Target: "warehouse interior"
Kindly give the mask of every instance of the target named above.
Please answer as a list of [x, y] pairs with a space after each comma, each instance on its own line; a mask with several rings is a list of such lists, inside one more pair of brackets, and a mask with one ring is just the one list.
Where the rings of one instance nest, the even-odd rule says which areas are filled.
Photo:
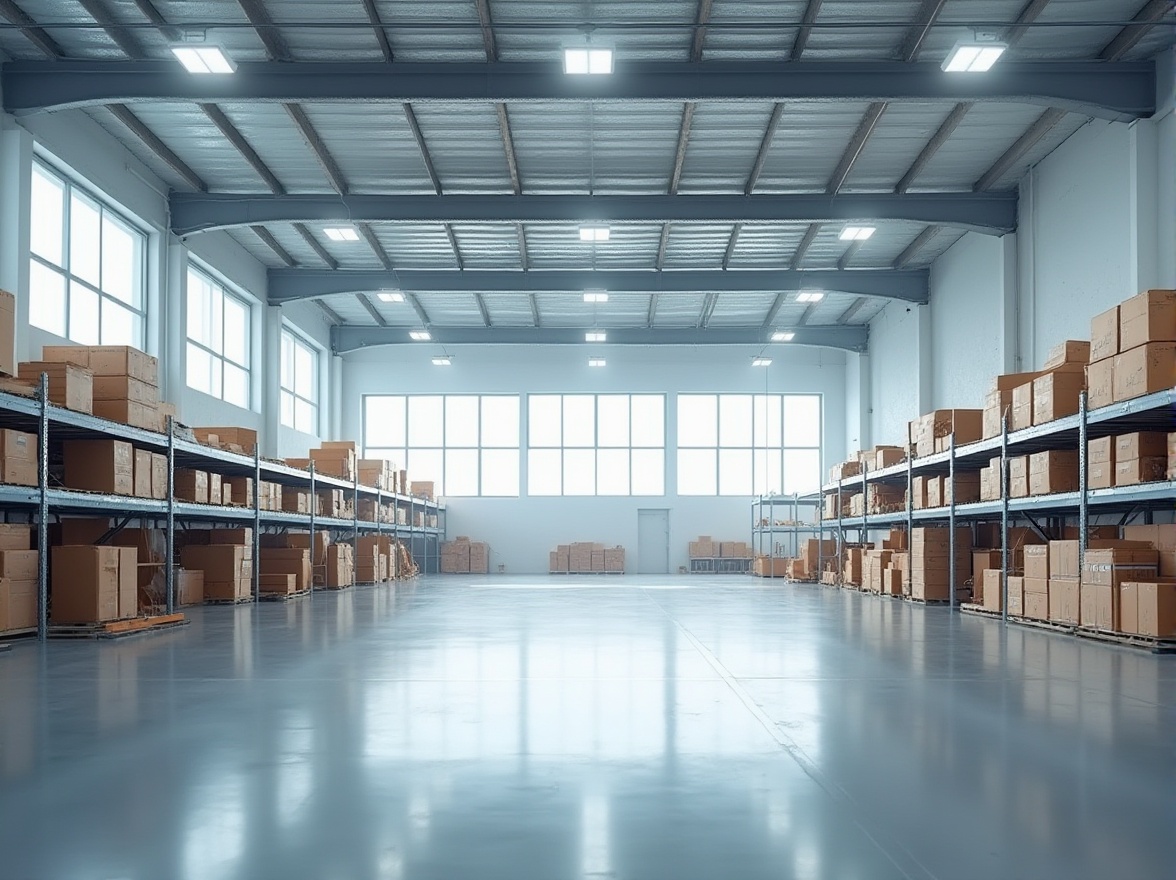
[[536, 878], [1154, 878], [1172, 873], [1171, 784], [1176, 752], [1176, 11], [1171, 0], [586, 0], [0, 0], [0, 878]]

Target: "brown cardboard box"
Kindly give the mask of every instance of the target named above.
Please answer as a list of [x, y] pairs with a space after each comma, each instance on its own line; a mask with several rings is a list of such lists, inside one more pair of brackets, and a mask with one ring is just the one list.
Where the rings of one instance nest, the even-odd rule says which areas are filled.
[[302, 513], [310, 513], [310, 493], [305, 491], [294, 491], [288, 488], [285, 488], [282, 495], [282, 510], [289, 512]]
[[429, 500], [434, 500], [434, 481], [412, 481], [410, 485], [410, 493], [412, 496], [425, 498]]
[[299, 579], [298, 575], [294, 573], [274, 573], [266, 574], [259, 574], [258, 580], [259, 592], [263, 594], [288, 596], [300, 592], [298, 585]]
[[1007, 577], [1008, 591], [1008, 614], [1011, 616], [1022, 616], [1024, 611], [1024, 578], [1020, 576], [1013, 576], [1011, 575]]
[[1048, 583], [1047, 579], [1042, 579], [1025, 576], [1023, 579], [1023, 589], [1026, 595], [1031, 594], [1048, 594]]
[[175, 576], [176, 604], [180, 606], [197, 605], [204, 604], [204, 572], [199, 570], [181, 569], [176, 570]]
[[1000, 549], [981, 549], [973, 551], [972, 575], [973, 585], [981, 587], [977, 592], [982, 592], [983, 588], [985, 570], [1002, 568], [1002, 555]]
[[1119, 321], [1120, 353], [1151, 342], [1176, 342], [1176, 290], [1148, 290], [1121, 303], [1119, 307]]
[[354, 585], [354, 561], [352, 545], [344, 543], [330, 544], [327, 551], [326, 578], [325, 586], [329, 589], [343, 589]]
[[118, 400], [93, 400], [93, 414], [104, 419], [148, 430], [157, 431], [159, 427], [157, 408], [125, 399]]
[[484, 542], [471, 542], [469, 545], [469, 572], [472, 574], [489, 574], [489, 545]]
[[854, 460], [852, 461], [843, 462], [832, 467], [830, 471], [830, 482], [835, 482], [862, 474], [862, 466], [860, 461]]
[[987, 439], [1001, 435], [1003, 417], [1011, 417], [1012, 397], [1012, 391], [996, 390], [988, 393], [985, 399], [985, 404], [982, 417], [982, 438]]
[[1114, 400], [1119, 402], [1176, 386], [1176, 342], [1152, 342], [1123, 352], [1115, 357], [1113, 382]]
[[151, 453], [150, 497], [157, 500], [166, 500], [168, 492], [167, 483], [167, 455]]
[[174, 477], [174, 492], [177, 500], [203, 504], [209, 503], [209, 475], [207, 471], [183, 468], [177, 468]]
[[37, 625], [37, 606], [38, 594], [36, 581], [10, 581], [6, 579], [0, 579], [0, 632], [27, 630], [34, 629]]
[[591, 554], [591, 571], [596, 572], [602, 572], [605, 570], [604, 565], [604, 550], [593, 550]]
[[1020, 498], [1029, 496], [1029, 456], [1016, 456], [1008, 458], [1008, 489], [1010, 498]]
[[86, 367], [70, 364], [42, 361], [21, 363], [18, 368], [20, 378], [37, 384], [42, 373], [47, 373], [49, 382], [49, 398], [52, 403], [65, 408], [84, 413], [93, 413], [93, 375]]
[[39, 550], [0, 550], [0, 576], [11, 581], [17, 581], [36, 580], [38, 576], [38, 568]]
[[1114, 356], [1120, 352], [1120, 306], [1115, 306], [1110, 309], [1094, 317], [1091, 321], [1091, 344], [1089, 359], [1092, 364]]
[[999, 568], [990, 568], [982, 571], [981, 586], [982, 603], [985, 610], [998, 611], [1002, 609], [1003, 584], [1004, 572]]
[[263, 577], [270, 575], [291, 575], [295, 577], [294, 591], [299, 592], [310, 589], [312, 578], [312, 571], [309, 548], [278, 548], [262, 547], [258, 563], [259, 576]]
[[38, 464], [39, 443], [37, 435], [4, 428], [0, 433], [0, 482], [12, 485], [37, 486], [39, 481]]
[[[1043, 544], [1038, 545], [1027, 545], [1022, 548], [1023, 568], [1024, 576], [1035, 581], [1048, 579], [1050, 575], [1050, 546]], [[1055, 573], [1055, 577], [1060, 576]]]
[[1010, 432], [1030, 427], [1033, 422], [1033, 383], [1029, 382], [1017, 387], [1013, 390], [1012, 405], [1009, 426]]
[[1088, 409], [1094, 409], [1107, 406], [1114, 402], [1114, 371], [1116, 358], [1112, 357], [1093, 363], [1087, 367]]
[[1012, 374], [1004, 374], [994, 377], [993, 381], [989, 389], [990, 392], [1000, 391], [1005, 392], [1012, 392], [1016, 388], [1030, 382], [1041, 375], [1041, 371]]
[[1149, 431], [1147, 432], [1137, 432], [1115, 436], [1115, 460], [1140, 458], [1145, 457], [1167, 457], [1167, 434], [1159, 431]]
[[79, 624], [103, 622], [137, 616], [137, 552], [132, 548], [105, 546], [60, 546], [52, 548], [51, 583], [51, 622], [55, 624]]
[[1117, 460], [1115, 467], [1115, 486], [1137, 485], [1143, 483], [1162, 481], [1166, 479], [1167, 465], [1167, 457], [1148, 457], [1135, 459]]
[[1085, 370], [1078, 372], [1050, 372], [1033, 381], [1032, 399], [1033, 403], [1033, 425], [1039, 425], [1079, 412], [1079, 397], [1086, 387]]
[[877, 470], [894, 465], [898, 464], [905, 461], [906, 455], [905, 449], [897, 446], [880, 446], [876, 448], [873, 469]]
[[1048, 582], [1048, 619], [1053, 622], [1077, 625], [1081, 622], [1080, 617], [1080, 582], [1076, 579], [1059, 579], [1051, 578]]
[[208, 543], [213, 545], [222, 544], [248, 546], [252, 547], [253, 535], [253, 529], [245, 527], [236, 528], [215, 528], [208, 531]]
[[1080, 583], [1080, 623], [1085, 627], [1111, 632], [1121, 632], [1121, 590], [1112, 586], [1085, 582]]
[[916, 476], [912, 478], [912, 509], [919, 510], [929, 508], [929, 488], [928, 484], [929, 478], [924, 476]]
[[1168, 434], [1168, 442], [1167, 453], [1168, 467], [1167, 478], [1171, 480], [1176, 480], [1176, 432], [1172, 432]]
[[12, 293], [0, 290], [0, 374], [11, 376], [16, 375], [15, 334], [15, 314], [16, 310], [15, 297]]
[[1159, 557], [1158, 564], [1160, 577], [1176, 577], [1176, 524], [1154, 524], [1150, 525], [1127, 526], [1123, 527], [1123, 538], [1128, 541], [1140, 541], [1153, 546], [1157, 549]]
[[130, 443], [114, 440], [68, 440], [63, 443], [64, 475], [65, 486], [76, 489], [125, 495], [132, 495], [134, 490], [134, 450]]
[[[1022, 616], [1028, 619], [1049, 620], [1049, 592], [1030, 592], [1026, 587], [1022, 599]], [[1028, 579], [1024, 580], [1027, 586]]]
[[1029, 458], [1029, 495], [1041, 495], [1077, 491], [1079, 487], [1079, 457], [1077, 451], [1065, 450], [1051, 450], [1031, 454]]
[[[324, 563], [330, 543], [330, 535], [320, 529], [314, 533], [314, 543], [312, 561], [313, 565], [320, 565]], [[291, 548], [298, 548], [311, 549], [310, 532], [291, 532], [284, 536], [284, 545]]]
[[141, 381], [126, 375], [95, 375], [92, 384], [94, 401], [125, 400], [156, 408], [160, 402], [158, 389], [156, 385]]
[[152, 472], [151, 453], [147, 450], [134, 449], [133, 496], [140, 498], [152, 498], [151, 482]]
[[127, 376], [158, 387], [158, 360], [135, 348], [127, 346], [88, 346], [87, 351], [87, 360], [86, 364], [95, 376]]
[[253, 567], [252, 548], [241, 544], [187, 544], [181, 550], [182, 566], [187, 569], [199, 570], [204, 573], [206, 597], [210, 599], [230, 599], [243, 598], [248, 595]]
[[1112, 436], [1107, 436], [1088, 441], [1087, 461], [1088, 465], [1088, 489], [1111, 488], [1114, 484], [1114, 471], [1116, 438]]
[[605, 572], [624, 572], [625, 552], [623, 547], [617, 547], [605, 550]]
[[735, 542], [729, 542], [725, 541], [719, 543], [720, 551], [719, 555], [723, 558], [732, 558], [736, 556], [735, 547]]
[[1125, 547], [1120, 545], [1141, 542], [1115, 542], [1121, 546], [1102, 549], [1088, 549], [1083, 560], [1081, 578], [1084, 583], [1105, 585], [1118, 588], [1125, 581], [1141, 581], [1158, 577], [1158, 551], [1150, 547]]
[[238, 446], [246, 454], [252, 454], [257, 443], [257, 430], [236, 426], [231, 427], [196, 427], [192, 429], [198, 442], [208, 445], [225, 446]]
[[927, 501], [925, 505], [929, 508], [938, 508], [944, 506], [945, 502], [943, 495], [943, 488], [944, 478], [941, 476], [931, 476], [926, 478]]
[[1043, 368], [1048, 371], [1062, 367], [1067, 364], [1074, 364], [1085, 365], [1089, 363], [1091, 347], [1091, 343], [1084, 340], [1068, 340], [1054, 346], [1050, 350]]
[[1176, 582], [1141, 581], [1135, 584], [1136, 597], [1136, 626], [1134, 630], [1138, 634], [1155, 638], [1167, 639], [1176, 638]]
[[231, 505], [248, 508], [254, 506], [254, 483], [253, 478], [236, 476], [232, 477], [223, 476], [221, 481], [222, 491], [222, 503], [226, 504], [230, 503], [224, 497], [225, 488], [229, 486], [231, 493]]
[[954, 491], [950, 477], [944, 477], [942, 481], [943, 505], [952, 504], [954, 494], [954, 503], [958, 505], [973, 503], [980, 501], [980, 485], [981, 475], [979, 471], [957, 471], [954, 480]]

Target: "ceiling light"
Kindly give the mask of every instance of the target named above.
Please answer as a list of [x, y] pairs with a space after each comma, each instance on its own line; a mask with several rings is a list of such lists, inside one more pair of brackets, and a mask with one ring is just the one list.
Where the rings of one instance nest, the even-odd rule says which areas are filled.
[[606, 366], [606, 360], [603, 358], [589, 358], [588, 363], [588, 367], [602, 367]]
[[942, 64], [942, 69], [946, 72], [987, 72], [1003, 54], [1007, 48], [1007, 44], [993, 40], [976, 39], [968, 41], [961, 41], [956, 44]]
[[566, 74], [575, 75], [606, 75], [612, 73], [614, 56], [612, 49], [604, 48], [580, 47], [576, 48], [564, 48], [564, 70]]
[[169, 46], [172, 53], [188, 72], [194, 74], [232, 74], [236, 69], [236, 65], [219, 45], [211, 44], [204, 44], [182, 43]]
[[599, 303], [606, 302], [610, 299], [608, 293], [604, 291], [586, 291], [583, 295], [583, 301], [587, 303]]
[[771, 338], [773, 342], [791, 342], [795, 336], [795, 332], [785, 331], [773, 333]]
[[585, 333], [585, 342], [605, 342], [607, 338], [607, 333], [600, 331], [593, 331]]
[[378, 299], [384, 302], [397, 303], [404, 302], [404, 293], [393, 291], [385, 291], [378, 293]]
[[766, 367], [772, 364], [772, 358], [757, 357], [752, 359], [752, 367]]
[[876, 230], [876, 227], [866, 226], [846, 226], [841, 231], [839, 237], [841, 241], [864, 241], [870, 238]]
[[432, 364], [436, 366], [451, 366], [451, 359], [448, 357], [432, 357]]
[[324, 233], [330, 240], [338, 242], [354, 242], [359, 240], [359, 233], [354, 227], [348, 226], [341, 226], [339, 227], [328, 227], [324, 228]]
[[610, 237], [610, 228], [606, 225], [588, 225], [579, 227], [579, 234], [581, 242], [589, 242], [608, 241]]
[[824, 292], [816, 290], [801, 290], [797, 296], [796, 301], [804, 303], [813, 303], [821, 301], [824, 296]]
[[431, 339], [431, 335], [428, 331], [422, 330], [417, 331], [410, 331], [409, 335], [412, 340], [417, 341], [428, 341]]

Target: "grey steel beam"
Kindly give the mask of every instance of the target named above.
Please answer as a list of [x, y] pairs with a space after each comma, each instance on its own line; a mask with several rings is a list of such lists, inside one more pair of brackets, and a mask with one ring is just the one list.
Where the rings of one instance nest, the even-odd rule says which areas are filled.
[[820, 229], [820, 224], [812, 224], [807, 229], [793, 254], [790, 263], [791, 270], [799, 270], [803, 262], [808, 250], [819, 233]]
[[369, 225], [365, 223], [358, 224], [360, 234], [373, 252], [384, 268], [388, 272], [394, 271], [393, 265], [389, 256]]
[[131, 29], [122, 26], [112, 18], [108, 10], [103, 4], [103, 0], [78, 0], [79, 4], [107, 34], [123, 53], [132, 59], [142, 59], [146, 57], [146, 53]]
[[1131, 24], [1123, 28], [1102, 50], [1099, 57], [1106, 62], [1116, 62], [1128, 52], [1154, 27], [1159, 24], [1163, 17], [1174, 8], [1171, 0], [1149, 0], [1135, 15]]
[[664, 223], [660, 232], [659, 241], [655, 262], [655, 268], [659, 271], [663, 271], [671, 230], [671, 224]]
[[516, 229], [520, 266], [523, 271], [527, 271], [529, 264], [528, 252], [525, 233], [525, 229], [522, 223], [516, 223]]
[[[202, 104], [201, 108], [221, 133], [263, 180], [277, 197], [285, 194], [284, 187], [236, 127], [220, 108], [212, 104]], [[267, 222], [258, 218], [245, 222], [250, 225]], [[302, 218], [290, 218], [296, 220]]]
[[925, 42], [943, 9], [946, 4], [947, 0], [924, 0], [917, 17], [916, 23], [909, 31], [901, 53], [904, 60], [910, 62], [916, 60]]
[[332, 331], [338, 326], [343, 324], [342, 318], [325, 303], [317, 299], [316, 304], [324, 313], [333, 326]]
[[[770, 334], [758, 325], [743, 327], [725, 327], [713, 329], [685, 328], [609, 328], [607, 345], [758, 345], [770, 341]], [[485, 344], [531, 344], [584, 345], [584, 328], [434, 327], [430, 328], [432, 342], [444, 345]], [[339, 354], [382, 345], [419, 344], [410, 339], [408, 327], [375, 327], [343, 325], [331, 329], [332, 350]], [[814, 325], [796, 328], [792, 345], [831, 347], [860, 352], [867, 350], [868, 328], [863, 325]]]
[[802, 327], [807, 325], [810, 318], [816, 307], [816, 303], [809, 303], [795, 325], [798, 327]]
[[392, 48], [378, 10], [375, 0], [362, 0], [363, 7], [371, 25], [385, 62], [390, 63], [394, 60]]
[[406, 120], [420, 153], [431, 183], [437, 196], [442, 193], [442, 186], [423, 135], [411, 104], [404, 102], [402, 107]]
[[145, 124], [126, 106], [121, 104], [113, 104], [107, 108], [112, 115], [137, 137], [170, 168], [181, 177], [196, 191], [205, 192], [209, 189], [207, 184]]
[[549, 62], [400, 62], [393, 66], [380, 62], [242, 62], [233, 77], [193, 77], [172, 62], [156, 60], [132, 61], [12, 61], [4, 66], [6, 111], [20, 113], [115, 102], [154, 101], [209, 103], [224, 101], [323, 101], [338, 102], [411, 101], [492, 102], [531, 101], [727, 101], [1014, 102], [1053, 107], [1115, 121], [1128, 121], [1155, 113], [1155, 62], [1007, 61], [980, 77], [944, 77], [939, 64], [884, 61], [809, 62], [728, 61], [699, 64], [688, 62], [628, 62], [616, 77], [566, 77]]
[[864, 243], [859, 240], [850, 243], [838, 261], [837, 268], [842, 270], [846, 270]]
[[777, 102], [774, 106], [752, 166], [743, 192], [747, 195], [751, 195], [762, 172], [772, 141], [780, 123], [784, 109], [784, 104]]
[[733, 228], [723, 255], [721, 266], [723, 270], [729, 269], [730, 264], [737, 246], [742, 229], [742, 223], [736, 223]]
[[498, 103], [495, 107], [502, 141], [513, 193], [517, 195], [522, 194], [522, 182], [506, 104]]
[[151, 24], [155, 25], [164, 36], [171, 41], [178, 41], [182, 36], [181, 29], [168, 23], [151, 0], [132, 0], [141, 13]]
[[717, 300], [718, 296], [717, 292], [711, 292], [706, 295], [702, 306], [697, 326], [702, 329], [707, 329], [717, 304]]
[[687, 102], [684, 106], [681, 120], [674, 161], [670, 177], [668, 190], [671, 195], [677, 195], [687, 150], [693, 119], [697, 105], [693, 102]]
[[928, 270], [859, 269], [847, 270], [825, 269], [802, 270], [780, 269], [748, 270], [683, 270], [679, 271], [574, 269], [516, 271], [502, 270], [468, 270], [391, 269], [383, 270], [270, 270], [268, 282], [269, 301], [275, 304], [329, 295], [394, 289], [406, 292], [560, 292], [580, 294], [591, 289], [638, 293], [704, 293], [730, 291], [795, 291], [810, 288], [919, 303], [928, 302], [929, 280]]
[[765, 329], [771, 328], [774, 323], [780, 309], [791, 291], [782, 290], [778, 293], [770, 307], [761, 325]]
[[863, 308], [868, 300], [862, 296], [854, 300], [852, 304], [837, 318], [837, 323], [843, 325], [848, 324], [860, 309]]
[[1043, 112], [1026, 131], [985, 173], [976, 183], [972, 189], [976, 192], [986, 192], [1035, 145], [1065, 116], [1065, 111], [1058, 109], [1050, 109]]
[[536, 296], [533, 292], [528, 294], [529, 303], [532, 315], [533, 324], [537, 328], [541, 326], [541, 317]]
[[789, 59], [793, 62], [799, 61], [806, 47], [812, 31], [812, 26], [819, 14], [823, 0], [809, 0], [802, 18], [801, 24], [794, 39]]
[[659, 298], [659, 294], [654, 293], [650, 295], [647, 316], [646, 326], [652, 328], [654, 325]]
[[484, 326], [489, 327], [493, 326], [485, 301], [481, 293], [474, 293], [475, 302], [483, 322]]
[[444, 229], [447, 239], [454, 256], [456, 267], [460, 270], [464, 268], [464, 263], [455, 234], [451, 225], [445, 224]]
[[1038, 18], [1051, 0], [1029, 0], [1018, 16], [1014, 25], [1003, 34], [1003, 41], [1010, 45], [1020, 40], [1029, 29], [1030, 25]]
[[498, 53], [491, 15], [489, 7], [488, 0], [475, 0], [475, 4], [483, 40], [484, 48], [488, 61], [497, 61]]
[[338, 261], [330, 255], [323, 246], [313, 235], [309, 229], [303, 224], [299, 223], [293, 225], [300, 236], [326, 266], [332, 270], [339, 269]]
[[690, 61], [697, 62], [702, 60], [703, 51], [707, 27], [711, 15], [713, 0], [699, 0], [695, 22], [695, 27], [691, 46]]
[[348, 184], [341, 170], [313, 125], [305, 111], [300, 105], [287, 103], [284, 107], [319, 163], [333, 188], [342, 195], [348, 192]]
[[[390, 257], [370, 226], [365, 223], [359, 223], [358, 227], [360, 234], [363, 238], [384, 268], [384, 273], [376, 273], [382, 275], [382, 282], [372, 290], [391, 289], [400, 289], [400, 282]], [[423, 326], [427, 327], [430, 323], [429, 316], [422, 306], [417, 296], [409, 291], [403, 291], [405, 298], [417, 315]]]
[[832, 196], [840, 191], [861, 154], [868, 140], [887, 108], [887, 102], [875, 102], [869, 106], [841, 157], [827, 185], [826, 192]]
[[43, 53], [50, 58], [56, 59], [64, 56], [64, 52], [60, 45], [21, 8], [11, 0], [0, 0], [0, 16], [20, 29], [20, 33]]
[[973, 105], [967, 101], [956, 105], [946, 118], [903, 176], [895, 188], [895, 192], [901, 194], [907, 192], [930, 161], [956, 130]]
[[388, 326], [387, 322], [366, 294], [355, 294], [356, 298], [374, 320], [378, 326], [384, 327]]
[[[452, 194], [442, 196], [375, 194], [322, 194], [176, 193], [171, 196], [172, 230], [179, 235], [243, 225], [274, 222], [507, 223], [561, 223], [578, 225], [583, 222], [638, 223], [696, 222], [709, 223], [787, 223], [898, 220], [954, 226], [988, 234], [1003, 234], [1016, 229], [1017, 193], [935, 193], [801, 193], [746, 195], [625, 195], [533, 194], [511, 195]], [[211, 107], [210, 117], [272, 188], [281, 186], [221, 111]]]
[[294, 268], [298, 266], [297, 262], [273, 235], [270, 231], [263, 226], [257, 225], [250, 227], [257, 237], [265, 244], [289, 267]]
[[240, 6], [272, 59], [279, 62], [288, 62], [292, 60], [288, 45], [277, 29], [273, 20], [265, 6], [263, 0], [237, 0]]
[[895, 258], [893, 265], [894, 269], [904, 269], [912, 260], [916, 253], [924, 247], [938, 232], [939, 228], [935, 226], [929, 226], [918, 234], [914, 240]]

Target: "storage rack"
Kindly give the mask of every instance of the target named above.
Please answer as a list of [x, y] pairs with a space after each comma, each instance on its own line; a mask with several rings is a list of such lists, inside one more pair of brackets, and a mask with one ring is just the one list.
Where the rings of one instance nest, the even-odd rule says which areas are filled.
[[[317, 529], [358, 542], [359, 535], [386, 534], [405, 543], [423, 572], [439, 572], [440, 544], [446, 533], [446, 508], [442, 503], [393, 493], [353, 481], [315, 474], [313, 466], [307, 471], [262, 459], [256, 448], [252, 456], [221, 450], [178, 437], [172, 419], [167, 432], [158, 433], [60, 407], [48, 401], [48, 377], [44, 374], [32, 398], [0, 391], [0, 427], [38, 434], [38, 487], [0, 485], [0, 512], [26, 514], [38, 529], [38, 639], [47, 637], [49, 519], [54, 516], [102, 516], [116, 520], [115, 532], [132, 521], [162, 523], [166, 533], [165, 576], [167, 613], [175, 609], [175, 535], [178, 524], [187, 527], [195, 524], [253, 526], [253, 599], [260, 597], [259, 541], [261, 528], [309, 530], [312, 546]], [[167, 499], [159, 500], [49, 486], [50, 435], [54, 441], [77, 439], [121, 440], [167, 456]], [[254, 479], [253, 507], [207, 505], [176, 500], [174, 491], [176, 467], [187, 467]], [[324, 488], [350, 491], [355, 508], [351, 519], [316, 516], [313, 502], [309, 513], [261, 510], [259, 483], [263, 480], [312, 494]], [[379, 512], [385, 503], [392, 503], [394, 520], [404, 508], [407, 524], [364, 521], [358, 517], [360, 499], [373, 499]], [[437, 527], [415, 526], [416, 514], [437, 515]]]
[[[799, 546], [803, 536], [815, 535], [819, 541], [831, 526], [820, 519], [822, 500], [821, 493], [760, 496], [752, 500], [752, 541], [753, 553], [773, 558], [780, 557], [795, 557], [799, 555]], [[784, 507], [791, 525], [776, 525], [776, 509]], [[811, 519], [802, 515], [802, 509], [812, 507]], [[818, 555], [818, 571], [822, 570], [825, 557]], [[783, 543], [783, 552], [777, 552]], [[761, 524], [766, 518], [768, 525]], [[777, 540], [777, 536], [781, 536], [782, 542]], [[764, 543], [768, 545], [765, 553]]]
[[[1002, 525], [1002, 569], [1008, 572], [1010, 551], [1006, 538], [1011, 519], [1022, 519], [1042, 538], [1050, 538], [1050, 530], [1069, 519], [1077, 519], [1080, 554], [1085, 554], [1088, 528], [1092, 517], [1116, 515], [1121, 525], [1142, 514], [1149, 523], [1155, 510], [1176, 511], [1176, 481], [1170, 480], [1093, 490], [1087, 489], [1087, 442], [1091, 439], [1140, 431], [1176, 431], [1176, 387], [1089, 411], [1085, 392], [1081, 394], [1079, 413], [1036, 426], [1010, 432], [1005, 418], [1000, 436], [956, 447], [953, 439], [947, 451], [877, 470], [824, 485], [823, 494], [866, 493], [866, 487], [873, 482], [907, 486], [906, 510], [827, 520], [837, 534], [839, 557], [846, 529], [859, 529], [864, 540], [869, 529], [905, 525], [909, 535], [915, 524], [949, 526], [949, 605], [956, 605], [955, 560], [956, 525], [999, 521]], [[1041, 451], [1078, 450], [1079, 486], [1078, 491], [1009, 499], [1009, 458]], [[1001, 462], [1001, 499], [955, 505], [955, 473], [977, 471], [999, 456]], [[912, 489], [914, 475], [947, 476], [952, 486], [952, 503], [944, 507], [914, 510]], [[1008, 578], [1003, 578], [1001, 619], [1008, 620]]]
[[752, 560], [750, 557], [689, 557], [688, 574], [750, 574]]

